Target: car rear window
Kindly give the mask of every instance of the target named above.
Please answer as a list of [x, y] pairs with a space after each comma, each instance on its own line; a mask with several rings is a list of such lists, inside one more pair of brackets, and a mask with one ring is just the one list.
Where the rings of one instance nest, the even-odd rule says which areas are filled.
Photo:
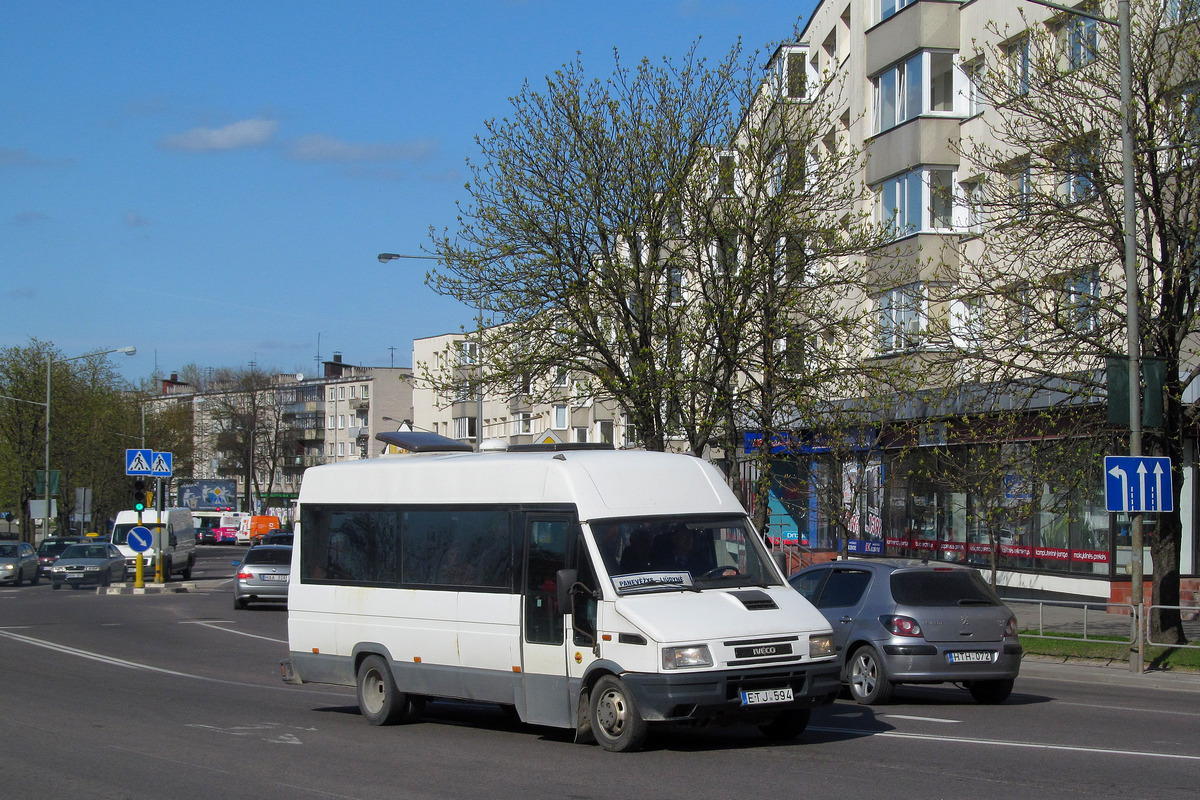
[[291, 548], [270, 548], [261, 547], [251, 549], [246, 555], [244, 563], [251, 564], [290, 565], [291, 559]]
[[917, 570], [894, 572], [891, 577], [891, 586], [893, 597], [898, 604], [913, 606], [999, 605], [1000, 601], [978, 574], [964, 570]]

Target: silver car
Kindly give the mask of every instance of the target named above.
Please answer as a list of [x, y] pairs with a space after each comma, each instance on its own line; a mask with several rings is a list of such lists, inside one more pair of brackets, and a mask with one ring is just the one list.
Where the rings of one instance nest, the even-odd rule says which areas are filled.
[[78, 588], [89, 584], [101, 586], [108, 586], [114, 582], [122, 582], [125, 577], [126, 560], [124, 554], [112, 543], [100, 541], [71, 544], [62, 552], [51, 568], [50, 575], [53, 589], [58, 590], [64, 585], [70, 585]]
[[40, 578], [39, 562], [36, 552], [31, 545], [25, 542], [10, 542], [0, 542], [0, 582], [10, 582], [15, 586], [19, 586], [24, 580], [28, 580], [32, 584], [36, 585]]
[[242, 560], [231, 562], [238, 568], [234, 586], [234, 605], [236, 609], [245, 609], [250, 602], [266, 601], [286, 603], [292, 552], [292, 547], [287, 545], [259, 545], [249, 549]]
[[1014, 616], [975, 569], [947, 564], [894, 560], [853, 560], [813, 565], [794, 574], [788, 582], [818, 608], [831, 624], [842, 665], [842, 679], [857, 702], [867, 705], [888, 702], [896, 684], [953, 682], [963, 685], [979, 703], [1002, 703], [1010, 694], [1019, 671], [1022, 652]]

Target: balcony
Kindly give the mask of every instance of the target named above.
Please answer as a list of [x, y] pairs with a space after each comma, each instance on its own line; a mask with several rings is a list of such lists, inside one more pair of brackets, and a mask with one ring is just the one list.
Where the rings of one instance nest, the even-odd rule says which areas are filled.
[[347, 401], [350, 409], [355, 410], [362, 410], [369, 409], [370, 403], [369, 398], [352, 398]]

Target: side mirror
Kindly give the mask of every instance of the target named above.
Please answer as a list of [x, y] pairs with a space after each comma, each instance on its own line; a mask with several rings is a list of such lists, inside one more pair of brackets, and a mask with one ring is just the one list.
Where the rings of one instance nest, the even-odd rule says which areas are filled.
[[563, 569], [557, 571], [556, 576], [557, 598], [557, 605], [561, 612], [571, 608], [571, 589], [577, 581], [578, 574], [578, 570], [574, 569]]

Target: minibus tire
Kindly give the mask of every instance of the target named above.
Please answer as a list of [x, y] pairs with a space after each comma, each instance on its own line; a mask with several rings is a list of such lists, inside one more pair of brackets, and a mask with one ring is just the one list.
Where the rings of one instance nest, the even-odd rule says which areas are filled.
[[385, 659], [378, 655], [370, 655], [363, 659], [358, 668], [356, 681], [358, 702], [361, 714], [373, 725], [392, 725], [412, 720], [414, 713], [413, 704], [408, 696], [398, 690], [392, 672]]
[[614, 752], [625, 752], [639, 749], [645, 741], [649, 728], [637, 707], [636, 702], [625, 683], [614, 675], [604, 675], [596, 683], [590, 693], [590, 717], [592, 732], [599, 744], [606, 750]]

